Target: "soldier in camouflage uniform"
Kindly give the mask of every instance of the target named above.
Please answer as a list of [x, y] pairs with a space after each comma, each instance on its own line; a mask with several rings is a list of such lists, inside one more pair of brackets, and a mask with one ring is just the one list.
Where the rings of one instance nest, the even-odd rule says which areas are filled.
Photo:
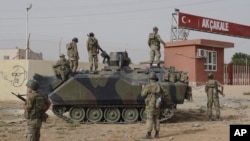
[[60, 57], [60, 61], [59, 59], [55, 65], [53, 65], [54, 72], [57, 77], [58, 78], [63, 80], [64, 81], [67, 79], [70, 71], [70, 68], [68, 60], [66, 59], [64, 54], [61, 54]]
[[92, 33], [89, 33], [88, 37], [89, 37], [87, 41], [87, 48], [89, 57], [90, 67], [91, 72], [93, 68], [93, 62], [95, 67], [95, 72], [98, 68], [98, 62], [99, 46], [100, 48], [98, 41], [94, 36], [94, 33], [90, 32]]
[[160, 103], [162, 98], [163, 100], [163, 91], [161, 86], [158, 82], [157, 84], [158, 78], [157, 76], [153, 71], [150, 75], [150, 83], [145, 86], [143, 86], [141, 96], [146, 99], [145, 100], [146, 109], [147, 117], [146, 123], [147, 129], [147, 133], [145, 137], [145, 139], [150, 139], [151, 137], [151, 133], [154, 127], [155, 133], [155, 138], [159, 138], [160, 124]]
[[165, 42], [161, 39], [159, 34], [158, 33], [158, 28], [156, 27], [153, 28], [153, 33], [150, 33], [149, 36], [148, 40], [148, 44], [151, 49], [150, 54], [150, 65], [151, 67], [154, 61], [156, 55], [156, 62], [158, 67], [160, 67], [160, 59], [161, 55], [160, 50], [160, 44], [161, 42], [164, 46], [165, 44]]
[[208, 120], [211, 121], [212, 121], [212, 107], [213, 103], [216, 110], [216, 120], [220, 121], [220, 109], [219, 96], [218, 87], [221, 87], [221, 93], [223, 93], [223, 85], [222, 85], [217, 81], [213, 79], [214, 77], [212, 73], [209, 73], [208, 75], [208, 79], [209, 79], [206, 83], [205, 87], [205, 91], [207, 94], [207, 110]]
[[78, 41], [78, 37], [77, 39], [76, 37], [72, 39], [72, 42], [71, 42], [66, 45], [68, 58], [69, 60], [70, 68], [72, 73], [74, 74], [76, 71], [78, 67], [78, 62], [79, 58], [77, 46]]
[[[42, 122], [46, 120], [48, 118], [44, 116], [46, 111], [47, 111], [51, 104], [48, 99], [38, 94], [37, 90], [39, 87], [39, 85], [37, 81], [35, 80], [29, 80], [27, 84], [26, 83], [27, 89], [27, 99], [24, 105], [24, 111], [25, 109], [24, 115], [27, 121], [26, 130], [26, 140], [29, 141], [39, 141], [40, 139], [40, 129], [42, 125]], [[40, 106], [42, 105], [43, 110], [41, 110], [39, 106]]]

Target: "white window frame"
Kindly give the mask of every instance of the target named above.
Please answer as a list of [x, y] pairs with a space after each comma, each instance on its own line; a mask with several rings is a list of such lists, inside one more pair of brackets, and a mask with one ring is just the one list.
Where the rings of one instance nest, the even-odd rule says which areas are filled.
[[215, 51], [207, 50], [207, 56], [205, 60], [204, 66], [204, 70], [207, 71], [217, 71], [217, 52]]

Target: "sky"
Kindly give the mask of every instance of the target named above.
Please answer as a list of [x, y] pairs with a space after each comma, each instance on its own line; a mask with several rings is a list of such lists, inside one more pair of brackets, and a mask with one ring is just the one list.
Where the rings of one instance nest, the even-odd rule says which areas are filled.
[[[78, 49], [80, 57], [80, 61], [87, 62], [88, 56], [86, 46], [87, 34], [94, 32], [95, 36], [98, 40], [100, 45], [106, 52], [127, 51], [133, 63], [137, 63], [149, 60], [149, 53], [150, 49], [147, 44], [148, 36], [154, 26], [158, 26], [161, 38], [166, 42], [170, 42], [172, 18], [172, 14], [177, 7], [181, 12], [204, 17], [216, 19], [246, 25], [250, 25], [250, 17], [249, 0], [158, 0], [0, 0], [0, 48], [26, 48], [26, 30], [30, 35], [30, 46], [31, 50], [42, 53], [44, 60], [58, 60], [59, 53], [66, 53], [66, 44], [75, 37], [79, 38]], [[188, 39], [209, 39], [230, 42], [234, 43], [235, 47], [225, 50], [225, 63], [229, 63], [234, 53], [239, 52], [250, 54], [250, 40], [247, 39], [194, 31], [190, 30]], [[28, 28], [26, 28], [26, 8], [32, 3], [32, 7], [28, 13]], [[163, 47], [161, 47], [162, 56], [160, 60], [164, 60]], [[101, 61], [101, 56], [98, 57]]]

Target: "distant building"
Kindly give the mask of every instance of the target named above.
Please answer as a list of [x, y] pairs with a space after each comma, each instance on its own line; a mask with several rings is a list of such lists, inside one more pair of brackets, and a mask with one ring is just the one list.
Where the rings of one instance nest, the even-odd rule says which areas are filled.
[[[17, 60], [26, 59], [26, 51], [25, 49], [21, 49], [17, 48], [11, 49], [3, 48], [5, 49], [0, 49], [0, 59], [3, 60]], [[43, 60], [43, 56], [42, 53], [38, 53], [34, 52], [31, 50], [29, 50], [29, 55], [28, 59], [37, 60]]]

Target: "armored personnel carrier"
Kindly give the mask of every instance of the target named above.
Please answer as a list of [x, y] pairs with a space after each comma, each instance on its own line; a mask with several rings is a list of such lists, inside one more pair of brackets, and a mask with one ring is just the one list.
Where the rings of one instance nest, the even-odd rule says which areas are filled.
[[175, 71], [174, 68], [168, 68], [152, 67], [144, 69], [140, 68], [135, 68], [133, 69], [129, 67], [130, 59], [126, 51], [124, 52], [111, 52], [108, 58], [108, 65], [99, 71], [89, 71], [87, 70], [79, 72], [72, 76], [65, 81], [56, 78], [55, 76], [51, 77], [42, 76], [37, 73], [34, 77], [40, 84], [39, 92], [47, 95], [51, 100], [53, 105], [52, 108], [54, 114], [68, 122], [82, 122], [80, 123], [88, 122], [97, 123], [102, 122], [109, 123], [122, 122], [129, 123], [143, 121], [146, 119], [144, 98], [140, 97], [142, 86], [149, 82], [149, 72], [155, 72], [159, 78], [159, 82], [163, 87], [164, 95], [163, 102], [161, 105], [161, 120], [165, 120], [173, 116], [177, 104], [184, 104], [184, 99], [188, 99], [191, 94], [191, 92], [188, 86], [188, 77], [186, 73], [179, 71]]

